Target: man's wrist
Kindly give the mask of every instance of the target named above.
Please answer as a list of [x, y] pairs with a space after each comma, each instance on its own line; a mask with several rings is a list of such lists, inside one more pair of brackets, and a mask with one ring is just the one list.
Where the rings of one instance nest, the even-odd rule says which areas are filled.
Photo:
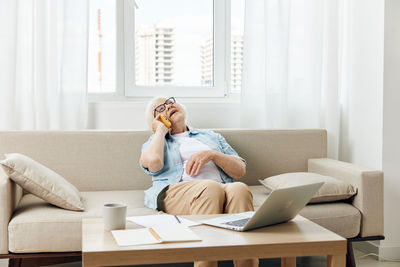
[[164, 139], [166, 134], [168, 131], [166, 132], [162, 129], [157, 129], [155, 133], [155, 136], [159, 136], [159, 137]]
[[169, 129], [163, 125], [159, 125], [161, 126], [158, 126], [156, 132], [157, 132], [163, 135], [164, 136], [168, 133]]
[[217, 156], [218, 156], [218, 152], [214, 150], [210, 150], [210, 156], [212, 161], [215, 161]]

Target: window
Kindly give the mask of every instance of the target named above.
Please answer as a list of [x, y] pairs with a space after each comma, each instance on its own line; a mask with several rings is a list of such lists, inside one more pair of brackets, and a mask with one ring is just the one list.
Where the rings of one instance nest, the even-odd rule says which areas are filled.
[[[120, 0], [116, 1], [102, 0], [90, 0], [89, 50], [88, 89], [89, 93], [98, 95], [137, 96], [142, 97], [167, 94], [184, 97], [220, 97], [225, 96], [230, 92], [236, 93], [240, 91], [241, 76], [233, 74], [240, 73], [242, 68], [244, 0]], [[225, 12], [231, 8], [231, 12]]]

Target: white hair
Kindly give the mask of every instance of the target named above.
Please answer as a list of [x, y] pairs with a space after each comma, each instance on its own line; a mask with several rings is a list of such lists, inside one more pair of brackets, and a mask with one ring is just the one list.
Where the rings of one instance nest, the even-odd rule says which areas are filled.
[[[160, 100], [164, 100], [164, 101], [168, 99], [168, 97], [160, 96], [156, 96], [148, 102], [148, 103], [145, 110], [145, 119], [147, 123], [148, 127], [148, 129], [152, 130], [152, 123], [154, 119], [154, 110], [156, 107], [156, 106]], [[185, 120], [185, 124], [187, 124], [187, 112], [186, 108], [183, 104], [179, 103], [176, 103], [182, 108], [184, 115]]]

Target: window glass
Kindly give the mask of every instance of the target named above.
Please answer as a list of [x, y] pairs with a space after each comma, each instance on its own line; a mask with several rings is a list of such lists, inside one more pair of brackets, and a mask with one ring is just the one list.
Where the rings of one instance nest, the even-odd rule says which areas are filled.
[[139, 86], [160, 86], [164, 85], [175, 86], [214, 86], [214, 59], [213, 36], [213, 0], [136, 0], [137, 7], [135, 13], [135, 83]]
[[116, 1], [104, 0], [91, 0], [89, 7], [89, 28], [88, 51], [88, 93], [110, 93], [116, 91], [116, 10]]
[[231, 92], [239, 93], [241, 89], [242, 72], [243, 62], [243, 45], [244, 23], [245, 0], [231, 0]]

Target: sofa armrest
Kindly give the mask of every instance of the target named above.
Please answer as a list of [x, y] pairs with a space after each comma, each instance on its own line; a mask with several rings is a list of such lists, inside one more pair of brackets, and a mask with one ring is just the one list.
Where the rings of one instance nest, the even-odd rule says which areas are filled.
[[356, 187], [358, 191], [352, 203], [362, 214], [360, 234], [361, 237], [384, 235], [383, 230], [384, 226], [383, 222], [384, 218], [383, 191], [383, 172], [360, 167], [353, 164], [336, 160], [325, 158], [320, 158], [316, 159], [308, 159], [308, 171], [337, 178]]
[[9, 178], [0, 166], [0, 254], [8, 254], [8, 225], [11, 218], [13, 212], [16, 206], [19, 202], [22, 196], [23, 192], [22, 188], [11, 180]]

